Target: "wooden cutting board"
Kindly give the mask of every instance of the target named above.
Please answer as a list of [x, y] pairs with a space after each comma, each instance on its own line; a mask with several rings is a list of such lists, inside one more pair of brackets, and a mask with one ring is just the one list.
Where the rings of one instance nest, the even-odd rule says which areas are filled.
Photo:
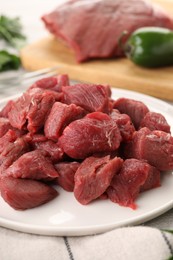
[[[130, 61], [124, 58], [120, 59], [104, 60], [97, 60], [88, 62], [81, 64], [76, 63], [73, 52], [62, 43], [53, 37], [49, 35], [48, 37], [40, 40], [22, 49], [21, 53], [21, 57], [23, 65], [27, 70], [36, 70], [47, 67], [57, 65], [59, 73], [67, 73], [70, 77], [70, 79], [94, 83], [109, 84], [114, 87], [132, 90], [151, 95], [156, 97], [173, 101], [173, 66], [164, 68], [154, 69], [144, 69], [135, 65]], [[173, 0], [154, 0], [158, 3], [171, 14], [173, 15]]]

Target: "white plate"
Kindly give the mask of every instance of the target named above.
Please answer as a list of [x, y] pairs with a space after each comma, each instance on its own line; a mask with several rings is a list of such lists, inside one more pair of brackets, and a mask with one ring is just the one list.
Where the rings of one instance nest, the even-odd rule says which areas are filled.
[[[17, 211], [12, 208], [0, 198], [0, 225], [9, 228], [19, 231], [30, 233], [46, 235], [70, 236], [77, 236], [101, 233], [121, 226], [141, 224], [158, 216], [167, 211], [173, 207], [173, 197], [172, 193], [173, 187], [173, 175], [171, 171], [166, 173], [162, 174], [162, 186], [152, 190], [141, 193], [136, 202], [138, 206], [137, 210], [133, 210], [129, 208], [122, 207], [108, 200], [102, 201], [95, 201], [87, 206], [83, 206], [76, 201], [72, 193], [70, 193], [58, 188], [60, 195], [52, 201], [46, 204], [36, 208], [24, 211]], [[149, 107], [151, 111], [159, 112], [164, 115], [171, 126], [173, 133], [173, 107], [164, 102], [148, 96], [125, 90], [113, 89], [113, 98], [126, 97], [142, 101]], [[4, 106], [8, 99], [0, 101], [0, 107]]]

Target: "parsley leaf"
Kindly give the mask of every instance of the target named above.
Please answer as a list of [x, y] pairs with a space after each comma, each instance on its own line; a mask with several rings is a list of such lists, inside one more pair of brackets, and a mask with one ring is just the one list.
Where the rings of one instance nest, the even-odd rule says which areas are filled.
[[20, 65], [21, 64], [20, 59], [19, 57], [4, 50], [1, 50], [0, 53], [0, 72], [12, 69], [18, 69]]
[[4, 15], [1, 15], [0, 18], [0, 39], [2, 39], [10, 45], [14, 47], [15, 48], [19, 48], [22, 44], [20, 43], [24, 43], [24, 42], [26, 38], [23, 34], [22, 31], [22, 25], [21, 25], [19, 17], [14, 18], [10, 18]]

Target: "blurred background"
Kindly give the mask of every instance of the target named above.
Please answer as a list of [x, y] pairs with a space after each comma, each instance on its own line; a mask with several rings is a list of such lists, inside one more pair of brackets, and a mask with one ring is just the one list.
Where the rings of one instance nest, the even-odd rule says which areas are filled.
[[[34, 44], [41, 40], [40, 44], [29, 49], [25, 49], [24, 54], [20, 53], [20, 59], [21, 57], [23, 67], [27, 70], [38, 70], [46, 67], [59, 66], [59, 73], [67, 73], [72, 80], [106, 84], [110, 84], [111, 86], [126, 89], [133, 90], [160, 98], [173, 101], [172, 83], [173, 79], [172, 67], [164, 68], [159, 70], [159, 78], [158, 75], [158, 70], [151, 70], [135, 66], [132, 62], [127, 59], [108, 59], [106, 60], [100, 59], [80, 64], [77, 64], [73, 50], [69, 48], [59, 40], [52, 37], [47, 37], [49, 33], [41, 19], [43, 15], [52, 11], [60, 4], [67, 0], [52, 0], [46, 1], [36, 0], [18, 0], [12, 1], [10, 0], [0, 1], [0, 13], [11, 18], [19, 17], [23, 28], [23, 33], [27, 38], [25, 45], [30, 47], [30, 43]], [[172, 15], [173, 5], [173, 0], [147, 0], [159, 4], [167, 11], [167, 13]], [[8, 48], [6, 43], [4, 48], [4, 42], [0, 42], [0, 49], [4, 49]], [[95, 0], [87, 0], [87, 4], [89, 2], [93, 3]], [[2, 85], [0, 80], [0, 95], [2, 91], [1, 86]]]
[[28, 0], [30, 1], [22, 0], [18, 0], [12, 1], [10, 0], [0, 1], [0, 13], [6, 15], [13, 17], [19, 16], [24, 29], [23, 31], [26, 36], [27, 36], [28, 42], [31, 42], [38, 39], [43, 36], [47, 35], [48, 33], [45, 29], [43, 23], [40, 18], [42, 15], [54, 9], [57, 5], [65, 1], [63, 0], [49, 0], [45, 1], [37, 0]]

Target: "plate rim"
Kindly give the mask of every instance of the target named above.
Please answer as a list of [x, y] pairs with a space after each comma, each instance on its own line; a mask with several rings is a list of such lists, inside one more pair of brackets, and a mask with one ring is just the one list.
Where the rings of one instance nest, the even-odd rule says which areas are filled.
[[[154, 210], [148, 212], [144, 214], [130, 218], [130, 220], [120, 221], [114, 223], [94, 225], [89, 225], [82, 228], [77, 226], [71, 227], [52, 226], [46, 225], [45, 226], [32, 224], [22, 223], [18, 221], [13, 220], [9, 220], [2, 217], [0, 217], [0, 226], [27, 233], [45, 235], [62, 236], [66, 235], [71, 236], [82, 236], [102, 233], [108, 231], [121, 227], [141, 224], [147, 221], [155, 218], [161, 215], [169, 210], [173, 207], [173, 199], [169, 199], [171, 200], [160, 206]], [[142, 101], [147, 105], [147, 101], [152, 102], [154, 101], [158, 105], [162, 105], [166, 106], [167, 113], [173, 113], [173, 106], [165, 101], [145, 94], [134, 91], [123, 89], [113, 87], [111, 88], [112, 92], [112, 96], [115, 100], [116, 96], [116, 92], [119, 96], [121, 94], [123, 98], [126, 94], [134, 95], [134, 100], [140, 100], [141, 102], [144, 98], [146, 101]], [[6, 98], [0, 99], [0, 109], [2, 105], [10, 100], [15, 99], [21, 96], [22, 92], [12, 96]]]

